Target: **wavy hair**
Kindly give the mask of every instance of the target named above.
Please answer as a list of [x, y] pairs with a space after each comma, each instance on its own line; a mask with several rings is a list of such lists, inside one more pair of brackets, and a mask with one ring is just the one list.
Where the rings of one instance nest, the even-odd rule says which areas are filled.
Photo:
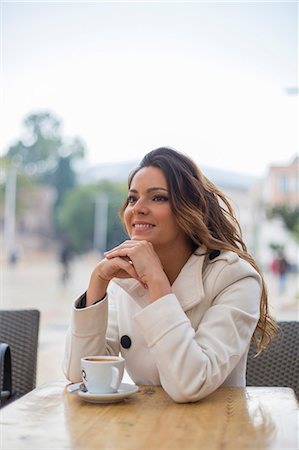
[[[228, 250], [236, 253], [254, 267], [261, 277], [262, 290], [260, 308], [260, 317], [253, 336], [258, 352], [262, 351], [269, 343], [278, 330], [277, 322], [270, 316], [268, 308], [267, 291], [263, 276], [253, 257], [248, 253], [246, 245], [243, 241], [241, 229], [232, 207], [226, 196], [209, 180], [203, 174], [192, 160], [185, 155], [169, 147], [161, 147], [146, 154], [137, 168], [133, 170], [129, 176], [128, 183], [129, 188], [136, 173], [142, 168], [152, 166], [158, 168], [163, 172], [168, 184], [170, 204], [179, 226], [191, 240], [194, 252], [201, 244], [205, 245], [208, 251], [215, 250]], [[127, 199], [120, 208], [121, 219], [128, 204]]]

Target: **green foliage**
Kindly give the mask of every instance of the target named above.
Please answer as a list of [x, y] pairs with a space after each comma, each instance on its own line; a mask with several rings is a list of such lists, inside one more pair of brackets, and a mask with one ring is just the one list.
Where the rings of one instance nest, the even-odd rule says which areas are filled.
[[[6, 167], [13, 166], [17, 168], [18, 175], [17, 182], [17, 210], [21, 213], [29, 204], [36, 189], [38, 190], [41, 183], [52, 186], [56, 191], [53, 222], [55, 226], [56, 237], [66, 237], [72, 251], [81, 253], [93, 249], [94, 229], [95, 201], [102, 194], [106, 194], [108, 201], [107, 248], [111, 248], [127, 237], [118, 215], [118, 209], [126, 194], [126, 186], [105, 181], [96, 184], [81, 186], [77, 185], [76, 173], [73, 167], [73, 162], [79, 158], [83, 158], [85, 153], [84, 145], [79, 138], [66, 139], [62, 137], [60, 120], [54, 115], [46, 111], [42, 111], [27, 116], [24, 121], [26, 137], [19, 140], [9, 148], [4, 158]], [[4, 204], [4, 184], [0, 184], [0, 203]]]
[[5, 158], [18, 168], [18, 173], [24, 173], [34, 181], [38, 183], [43, 183], [51, 186], [57, 191], [56, 201], [54, 207], [54, 223], [58, 232], [58, 225], [57, 212], [59, 207], [68, 191], [74, 188], [77, 184], [76, 175], [72, 165], [75, 160], [84, 157], [85, 151], [84, 145], [79, 138], [63, 139], [61, 132], [61, 124], [59, 119], [54, 115], [46, 111], [32, 114], [26, 117], [24, 121], [24, 125], [26, 130], [26, 138], [19, 140], [9, 148]]
[[52, 169], [59, 156], [58, 151], [62, 144], [62, 139], [60, 135], [60, 123], [58, 119], [48, 112], [41, 112], [36, 114], [32, 114], [26, 117], [24, 121], [24, 125], [26, 130], [26, 138], [19, 141], [8, 149], [7, 155], [8, 159], [12, 160], [24, 168], [30, 173], [41, 176], [45, 173]]
[[94, 186], [86, 186], [82, 187], [78, 187], [74, 189], [67, 194], [58, 211], [57, 219], [60, 230], [66, 234], [70, 245], [72, 250], [76, 252], [84, 252], [91, 248], [92, 242], [92, 227], [94, 211], [93, 200], [94, 190]]
[[126, 186], [112, 183], [108, 181], [103, 181], [99, 183], [81, 186], [76, 187], [66, 195], [63, 202], [60, 206], [58, 212], [58, 221], [60, 229], [68, 239], [73, 252], [82, 253], [93, 249], [95, 202], [96, 198], [103, 192], [107, 195], [109, 204], [108, 209], [108, 215], [107, 248], [110, 248], [125, 239], [125, 233], [118, 215], [118, 210], [126, 194]]
[[270, 219], [274, 217], [280, 217], [282, 220], [286, 228], [297, 242], [299, 242], [299, 206], [291, 207], [287, 205], [282, 205], [284, 206], [274, 207], [268, 212], [268, 216]]
[[270, 242], [269, 244], [269, 248], [275, 253], [278, 253], [284, 250], [284, 246], [278, 243], [274, 242]]
[[57, 166], [55, 170], [52, 175], [52, 184], [59, 187], [57, 190], [57, 196], [55, 206], [60, 205], [64, 197], [68, 191], [76, 186], [76, 176], [75, 172], [71, 169], [71, 157], [60, 157], [57, 163]]
[[10, 163], [7, 159], [6, 157], [2, 156], [0, 158], [0, 205], [1, 217], [4, 213], [4, 207], [5, 191], [6, 173], [9, 168]]

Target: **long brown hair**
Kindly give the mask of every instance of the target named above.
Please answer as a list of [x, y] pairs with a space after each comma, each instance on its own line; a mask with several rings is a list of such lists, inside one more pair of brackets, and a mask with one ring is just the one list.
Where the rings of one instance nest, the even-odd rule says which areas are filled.
[[[260, 317], [253, 338], [259, 352], [263, 350], [277, 332], [278, 328], [276, 322], [270, 315], [268, 309], [267, 290], [263, 276], [253, 257], [248, 252], [242, 237], [241, 229], [230, 203], [226, 196], [209, 180], [205, 177], [193, 161], [187, 156], [168, 147], [161, 147], [146, 154], [138, 166], [130, 175], [128, 181], [129, 188], [135, 175], [141, 168], [152, 166], [160, 169], [164, 174], [168, 183], [170, 203], [178, 224], [187, 236], [191, 239], [194, 251], [199, 246], [204, 244], [208, 250], [224, 250], [233, 251], [253, 266], [260, 276], [262, 288], [260, 308]], [[125, 201], [120, 210], [121, 218], [128, 203]]]

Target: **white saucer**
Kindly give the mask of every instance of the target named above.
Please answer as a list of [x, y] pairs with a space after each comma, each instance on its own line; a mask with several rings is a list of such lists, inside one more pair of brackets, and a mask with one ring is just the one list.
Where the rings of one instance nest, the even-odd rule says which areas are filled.
[[93, 403], [111, 403], [118, 402], [126, 398], [135, 393], [139, 390], [138, 386], [124, 383], [121, 384], [117, 392], [113, 393], [101, 394], [94, 394], [80, 390], [78, 391], [78, 395], [84, 400]]

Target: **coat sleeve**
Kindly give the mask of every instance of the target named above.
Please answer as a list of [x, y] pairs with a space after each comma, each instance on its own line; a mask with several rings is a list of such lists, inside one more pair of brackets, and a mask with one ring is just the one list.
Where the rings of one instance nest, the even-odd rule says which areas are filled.
[[[103, 300], [89, 307], [80, 309], [76, 309], [76, 304], [80, 301], [81, 297], [77, 299], [72, 309], [71, 316], [71, 321], [66, 335], [65, 352], [62, 367], [66, 378], [72, 382], [81, 382], [81, 373], [80, 360], [82, 357], [94, 355], [118, 355], [119, 351], [118, 326], [117, 323], [117, 312], [112, 298], [108, 294]], [[108, 319], [108, 296], [109, 298], [109, 322]]]
[[146, 340], [158, 368], [162, 385], [166, 392], [177, 402], [194, 402], [199, 400], [217, 389], [226, 379], [246, 352], [259, 317], [261, 289], [258, 275], [240, 277], [228, 284], [222, 280], [231, 280], [231, 270], [227, 264], [222, 271], [221, 282], [215, 282], [215, 297], [199, 324], [198, 329], [194, 330], [188, 318], [174, 294], [168, 294], [145, 308], [135, 315], [136, 322]]

